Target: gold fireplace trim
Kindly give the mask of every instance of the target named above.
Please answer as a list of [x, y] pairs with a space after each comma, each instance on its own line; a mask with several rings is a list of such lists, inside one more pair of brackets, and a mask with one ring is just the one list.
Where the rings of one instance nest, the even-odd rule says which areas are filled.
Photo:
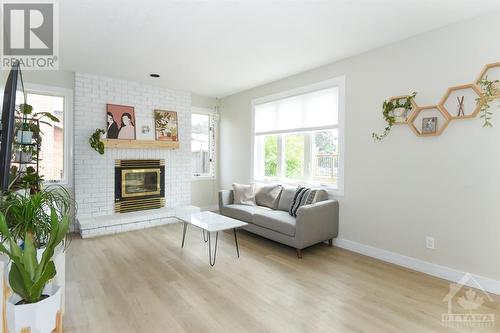
[[159, 159], [161, 160], [155, 159], [157, 160], [115, 160], [115, 167], [137, 168], [152, 168], [156, 167], [165, 166], [165, 160], [163, 159]]
[[134, 211], [145, 210], [161, 208], [165, 206], [165, 198], [151, 198], [149, 199], [140, 199], [124, 201], [119, 202], [115, 203], [115, 212], [120, 213], [132, 212]]
[[[160, 182], [160, 176], [161, 172], [159, 168], [153, 169], [125, 169], [121, 170], [122, 181], [121, 184], [121, 195], [123, 198], [143, 196], [152, 195], [157, 195], [161, 193]], [[156, 190], [148, 192], [142, 192], [130, 194], [126, 194], [126, 187], [127, 185], [125, 180], [127, 174], [134, 173], [150, 173], [152, 172], [156, 173], [157, 177]]]

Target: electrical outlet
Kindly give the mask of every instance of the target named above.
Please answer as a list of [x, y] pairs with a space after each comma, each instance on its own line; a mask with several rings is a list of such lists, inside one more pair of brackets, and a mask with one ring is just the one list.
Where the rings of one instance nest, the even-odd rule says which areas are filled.
[[435, 239], [433, 237], [427, 236], [426, 236], [425, 240], [426, 244], [426, 248], [429, 249], [435, 249]]

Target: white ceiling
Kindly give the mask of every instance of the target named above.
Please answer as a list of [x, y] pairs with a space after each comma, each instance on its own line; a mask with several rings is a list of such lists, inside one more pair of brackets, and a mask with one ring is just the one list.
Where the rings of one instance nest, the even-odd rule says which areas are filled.
[[[195, 2], [191, 1], [115, 0], [60, 0], [60, 51], [61, 67], [67, 70], [94, 73], [193, 92], [204, 96], [221, 97], [335, 61], [433, 29], [499, 9], [499, 0], [387, 0], [279, 1], [213, 1]], [[160, 79], [149, 78], [148, 73], [161, 73]]]

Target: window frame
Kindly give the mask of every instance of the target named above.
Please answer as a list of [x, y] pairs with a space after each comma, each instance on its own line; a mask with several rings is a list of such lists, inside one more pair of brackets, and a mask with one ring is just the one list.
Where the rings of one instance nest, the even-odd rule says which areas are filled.
[[73, 132], [74, 134], [73, 109], [73, 90], [65, 88], [53, 86], [25, 83], [24, 87], [26, 94], [33, 94], [49, 96], [61, 97], [64, 99], [63, 122], [63, 178], [59, 181], [44, 181], [44, 185], [49, 186], [55, 184], [71, 188], [73, 187], [73, 172], [74, 164], [73, 166], [74, 143]]
[[[250, 140], [251, 144], [251, 179], [255, 181], [270, 182], [280, 182], [286, 184], [303, 184], [322, 187], [328, 190], [331, 195], [344, 196], [344, 187], [345, 183], [344, 174], [345, 148], [345, 76], [343, 75], [337, 77], [271, 95], [253, 99], [251, 101], [251, 107], [252, 111]], [[338, 121], [337, 125], [331, 126], [324, 126], [304, 128], [297, 128], [286, 130], [280, 130], [264, 132], [260, 132], [256, 136], [255, 127], [255, 109], [257, 105], [325, 89], [331, 88], [338, 87]], [[280, 139], [283, 135], [303, 133], [306, 137], [304, 141], [308, 141], [307, 137], [311, 137], [314, 131], [338, 129], [338, 165], [337, 184], [319, 183], [307, 179], [297, 180], [282, 178], [279, 175], [283, 174], [284, 162], [284, 140]], [[257, 137], [263, 137], [266, 135], [278, 135], [278, 168], [278, 177], [256, 177], [258, 164], [262, 160], [257, 155], [258, 150], [256, 146]], [[313, 168], [310, 165], [312, 153], [307, 142], [305, 142], [304, 157], [304, 175], [311, 174], [311, 170], [307, 171], [306, 168]]]
[[[216, 165], [217, 151], [216, 147], [217, 135], [217, 124], [215, 112], [215, 109], [211, 108], [195, 107], [191, 107], [191, 111], [190, 118], [192, 123], [192, 115], [195, 114], [205, 115], [209, 116], [209, 127], [211, 123], [213, 125], [209, 129], [209, 154], [213, 149], [213, 156], [208, 155], [212, 160], [210, 163], [210, 172], [203, 174], [196, 174], [192, 172], [191, 179], [192, 177], [192, 181], [215, 180], [216, 178]], [[192, 135], [190, 138], [190, 153], [192, 153], [191, 149], [192, 141]], [[212, 130], [214, 134], [210, 134]]]

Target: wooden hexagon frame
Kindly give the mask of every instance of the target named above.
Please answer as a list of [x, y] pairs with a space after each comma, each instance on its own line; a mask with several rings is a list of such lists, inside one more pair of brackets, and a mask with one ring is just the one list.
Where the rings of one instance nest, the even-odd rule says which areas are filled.
[[[500, 62], [495, 62], [497, 63], [493, 63], [485, 65], [479, 74], [475, 81], [475, 84], [478, 90], [482, 93], [479, 83], [480, 80], [486, 75], [488, 71], [492, 68], [500, 67]], [[493, 96], [495, 98], [500, 98], [500, 91], [499, 93]]]
[[[418, 109], [418, 106], [414, 100], [414, 99], [411, 100], [412, 108], [409, 115], [407, 116], [406, 121], [397, 121], [394, 123], [395, 125], [410, 124], [410, 121], [415, 113]], [[390, 97], [389, 100], [390, 101], [396, 100], [409, 97], [411, 95], [401, 95], [403, 96], [398, 96]]]
[[[451, 117], [447, 111], [440, 105], [430, 105], [428, 106], [418, 107], [416, 111], [417, 112], [414, 112], [412, 117], [408, 124], [415, 134], [418, 136], [424, 137], [437, 136], [441, 135], [442, 133], [446, 128], [450, 122], [451, 121]], [[445, 119], [446, 120], [444, 124], [438, 129], [436, 133], [422, 134], [414, 124], [414, 122], [418, 116], [421, 112], [430, 109], [435, 109], [439, 111]]]
[[450, 112], [446, 109], [445, 104], [450, 95], [453, 91], [458, 90], [470, 89], [474, 91], [477, 95], [479, 98], [482, 94], [480, 90], [476, 84], [463, 84], [465, 85], [461, 85], [448, 88], [445, 94], [442, 98], [438, 105], [441, 109], [446, 111], [448, 115], [451, 120], [459, 119], [472, 118], [476, 117], [480, 110], [480, 106], [476, 104], [475, 108], [471, 114], [467, 114], [463, 116], [452, 116]]

